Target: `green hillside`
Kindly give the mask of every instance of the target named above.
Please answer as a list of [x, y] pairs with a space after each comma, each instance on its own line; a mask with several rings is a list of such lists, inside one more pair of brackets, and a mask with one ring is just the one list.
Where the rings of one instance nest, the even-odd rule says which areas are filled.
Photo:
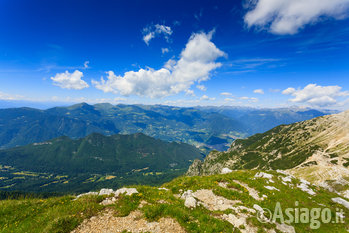
[[95, 133], [84, 138], [78, 139], [71, 139], [67, 137], [61, 137], [44, 142], [0, 151], [0, 168], [1, 190], [46, 191], [63, 192], [84, 191], [103, 186], [118, 187], [124, 184], [135, 184], [139, 183], [154, 184], [159, 184], [183, 173], [194, 159], [203, 157], [201, 151], [188, 144], [172, 142], [167, 142], [152, 138], [141, 133], [129, 135], [118, 135], [106, 136]]

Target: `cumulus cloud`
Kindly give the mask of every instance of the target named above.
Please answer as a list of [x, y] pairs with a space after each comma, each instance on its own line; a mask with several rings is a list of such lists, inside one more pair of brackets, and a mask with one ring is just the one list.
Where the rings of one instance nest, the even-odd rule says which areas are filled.
[[76, 70], [72, 73], [68, 73], [70, 72], [66, 71], [63, 73], [58, 73], [54, 76], [56, 77], [51, 77], [51, 80], [53, 80], [53, 84], [62, 88], [67, 89], [73, 89], [80, 90], [89, 87], [89, 86], [83, 79], [82, 81], [83, 73], [77, 70]]
[[207, 95], [203, 95], [200, 99], [201, 100], [209, 101], [213, 101], [217, 98], [212, 97], [208, 97]]
[[206, 91], [208, 89], [203, 85], [196, 85], [196, 88], [202, 91]]
[[321, 107], [325, 107], [333, 105], [337, 103], [337, 99], [345, 96], [349, 96], [349, 91], [342, 91], [342, 88], [339, 86], [322, 86], [315, 84], [310, 84], [302, 89], [297, 89], [290, 87], [284, 90], [281, 94], [288, 95], [292, 95], [294, 98], [288, 100], [295, 103], [304, 103], [312, 106]]
[[186, 95], [192, 96], [196, 96], [195, 95], [194, 91], [189, 89], [190, 90], [187, 90], [185, 91]]
[[245, 14], [244, 20], [248, 27], [256, 26], [256, 27], [268, 29], [271, 33], [278, 34], [295, 34], [307, 24], [314, 24], [326, 17], [341, 19], [346, 17], [346, 14], [349, 7], [349, 0], [248, 0], [246, 7], [250, 10]]
[[173, 33], [171, 27], [163, 25], [157, 24], [144, 28], [143, 31], [143, 39], [146, 44], [149, 45], [150, 40], [151, 40], [157, 36], [159, 35], [163, 35], [167, 41], [168, 39], [169, 41], [169, 36]]
[[257, 89], [253, 91], [254, 93], [259, 94], [264, 94], [264, 93], [263, 89]]
[[105, 92], [110, 92], [127, 96], [131, 95], [146, 96], [153, 98], [162, 97], [177, 94], [183, 91], [187, 91], [192, 85], [209, 79], [211, 71], [221, 66], [221, 63], [216, 62], [216, 59], [225, 55], [225, 53], [217, 48], [213, 42], [211, 42], [213, 32], [208, 33], [194, 33], [190, 38], [186, 45], [185, 49], [181, 53], [178, 61], [171, 59], [160, 69], [156, 70], [151, 68], [141, 69], [137, 71], [131, 71], [125, 72], [123, 76], [117, 75], [112, 71], [107, 72], [108, 75], [106, 80], [102, 77], [100, 81], [92, 80], [92, 84], [97, 88]]
[[288, 88], [283, 91], [282, 90], [282, 94], [287, 95], [289, 95], [296, 92], [296, 89], [292, 87], [290, 87]]
[[232, 96], [232, 93], [228, 92], [223, 92], [221, 93], [220, 94], [220, 95], [227, 96]]

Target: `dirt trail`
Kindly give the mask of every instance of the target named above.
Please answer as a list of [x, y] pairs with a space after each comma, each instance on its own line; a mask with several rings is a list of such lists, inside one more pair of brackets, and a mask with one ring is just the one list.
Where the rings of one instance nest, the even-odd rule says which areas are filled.
[[98, 216], [91, 217], [91, 218], [84, 221], [80, 226], [75, 229], [72, 233], [114, 233], [126, 231], [127, 232], [142, 232], [165, 233], [181, 233], [186, 231], [181, 227], [177, 221], [171, 218], [162, 218], [157, 222], [149, 222], [144, 219], [142, 212], [138, 210], [131, 212], [128, 216], [124, 217], [115, 217], [113, 209], [108, 209]]

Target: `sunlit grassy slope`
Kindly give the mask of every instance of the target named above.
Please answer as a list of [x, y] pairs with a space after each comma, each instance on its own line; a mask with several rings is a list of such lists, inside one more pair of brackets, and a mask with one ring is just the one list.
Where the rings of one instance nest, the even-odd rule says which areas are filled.
[[[296, 186], [301, 184], [300, 180], [293, 178], [288, 182], [284, 182], [286, 175], [272, 171], [267, 172], [274, 176], [270, 179], [254, 177], [258, 171], [248, 171], [242, 170], [223, 175], [180, 177], [162, 186], [164, 189], [146, 186], [134, 186], [139, 192], [130, 196], [118, 196], [116, 203], [108, 206], [103, 206], [99, 204], [106, 196], [87, 196], [74, 200], [73, 196], [55, 197], [44, 199], [36, 199], [4, 200], [0, 201], [0, 232], [69, 232], [76, 227], [85, 219], [102, 212], [107, 208], [115, 209], [115, 216], [122, 217], [137, 209], [142, 211], [144, 218], [150, 222], [158, 220], [162, 217], [170, 217], [174, 219], [188, 232], [244, 232], [248, 227], [260, 232], [266, 232], [272, 229], [277, 229], [278, 223], [260, 223], [257, 219], [255, 214], [249, 211], [254, 209], [254, 204], [273, 210], [276, 203], [280, 202], [283, 208], [295, 208], [295, 201], [299, 202], [299, 208], [329, 208], [334, 219], [336, 208], [343, 209], [345, 216], [348, 216], [349, 212], [344, 206], [335, 203], [330, 199], [339, 196], [319, 187], [308, 185], [316, 194], [311, 195]], [[230, 200], [237, 201], [230, 207], [224, 210], [213, 210], [204, 205], [193, 208], [184, 207], [184, 201], [178, 195], [187, 190], [212, 190], [214, 195]], [[291, 223], [297, 232], [347, 232], [349, 220], [344, 219], [344, 223], [323, 223], [318, 230], [311, 229], [309, 224], [299, 223]], [[237, 216], [245, 216], [247, 224], [235, 226], [223, 218], [230, 214]], [[250, 194], [252, 189], [257, 193], [257, 197]], [[269, 190], [267, 186], [271, 186], [277, 189]], [[262, 199], [262, 194], [267, 196]], [[143, 205], [139, 206], [142, 201]]]

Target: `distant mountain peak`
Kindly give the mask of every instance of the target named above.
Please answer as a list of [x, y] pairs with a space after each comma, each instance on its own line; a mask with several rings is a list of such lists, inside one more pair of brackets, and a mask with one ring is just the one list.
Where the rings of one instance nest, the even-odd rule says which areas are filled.
[[88, 103], [84, 102], [76, 104], [75, 104], [67, 108], [73, 109], [80, 108], [91, 108], [92, 107], [93, 109], [93, 105], [89, 105]]

